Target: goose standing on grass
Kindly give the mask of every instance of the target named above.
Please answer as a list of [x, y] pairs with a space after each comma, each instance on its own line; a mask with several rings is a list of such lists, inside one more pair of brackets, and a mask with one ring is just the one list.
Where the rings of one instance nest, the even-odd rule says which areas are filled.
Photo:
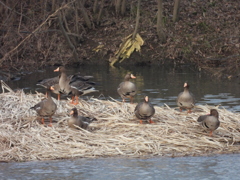
[[[98, 92], [98, 90], [96, 90], [93, 86], [92, 82], [88, 82], [78, 81], [79, 80], [71, 82], [70, 83], [71, 89], [72, 89], [71, 93], [72, 97], [72, 103], [76, 105], [77, 104], [78, 104], [79, 99], [78, 101], [79, 96], [81, 96], [94, 92]], [[75, 96], [75, 101], [77, 102], [73, 103], [74, 99]]]
[[78, 112], [76, 108], [73, 108], [70, 113], [70, 115], [72, 115], [70, 119], [68, 121], [68, 126], [71, 128], [76, 128], [74, 129], [78, 128], [76, 126], [80, 127], [84, 129], [88, 129], [87, 128], [92, 121], [96, 121], [96, 119], [94, 118], [85, 117], [81, 116], [78, 116]]
[[[60, 93], [59, 79], [60, 77], [58, 76], [56, 77], [50, 78], [39, 80], [36, 85], [38, 85], [44, 87], [44, 88], [51, 87], [53, 88], [52, 92], [58, 95], [58, 100], [60, 100], [60, 96], [61, 92]], [[77, 73], [73, 75], [70, 75], [66, 78], [69, 79], [71, 81], [77, 81], [75, 80], [91, 83], [89, 84], [94, 84], [94, 82], [90, 82], [89, 79], [93, 78], [93, 76], [81, 76], [80, 73]]]
[[58, 82], [59, 84], [60, 92], [68, 95], [71, 94], [72, 88], [71, 90], [70, 81], [71, 81], [68, 77], [66, 73], [66, 71], [65, 67], [61, 66], [59, 67], [53, 71], [56, 72], [60, 72], [59, 78], [59, 82]]
[[137, 118], [140, 119], [140, 124], [142, 124], [142, 121], [148, 121], [149, 119], [149, 123], [154, 123], [151, 119], [151, 117], [155, 114], [155, 110], [153, 106], [149, 101], [149, 100], [148, 96], [146, 96], [143, 102], [140, 103], [136, 106], [134, 111]]
[[51, 91], [52, 91], [51, 87], [48, 87], [47, 90], [47, 98], [42, 100], [42, 101], [37, 104], [29, 109], [35, 109], [38, 114], [38, 115], [42, 117], [42, 124], [44, 124], [44, 117], [49, 117], [50, 122], [49, 126], [52, 126], [52, 117], [54, 113], [55, 113], [57, 109], [57, 105], [54, 102], [51, 96]]
[[193, 108], [195, 104], [195, 100], [193, 95], [189, 90], [189, 85], [186, 81], [184, 84], [184, 91], [179, 94], [177, 98], [177, 104], [180, 108], [180, 113], [182, 110], [183, 109], [187, 109], [189, 114], [190, 112], [191, 114], [191, 109]]
[[215, 109], [211, 109], [209, 115], [204, 115], [200, 116], [197, 120], [202, 127], [208, 130], [210, 130], [210, 134], [208, 135], [212, 136], [214, 130], [215, 130], [220, 126], [219, 115], [218, 111]]
[[[59, 72], [61, 73], [59, 77], [59, 88], [61, 93], [72, 96], [72, 100], [71, 104], [77, 105], [79, 101], [78, 100], [79, 96], [87, 94], [93, 92], [99, 92], [92, 86], [96, 83], [88, 81], [82, 81], [82, 79], [75, 77], [77, 78], [68, 78], [67, 74], [66, 73], [66, 69], [62, 66], [61, 66], [54, 70], [54, 72]], [[74, 101], [75, 98], [75, 103]]]
[[130, 79], [135, 79], [136, 77], [132, 74], [128, 73], [125, 77], [123, 82], [120, 83], [118, 88], [117, 91], [118, 93], [121, 97], [123, 101], [124, 102], [125, 102], [125, 98], [130, 98], [130, 102], [133, 103], [133, 99], [137, 91], [136, 85], [134, 83], [130, 82]]
[[59, 77], [53, 77], [55, 78], [51, 78], [40, 80], [38, 81], [36, 85], [37, 85], [41, 86], [45, 88], [49, 87], [53, 87], [51, 88], [53, 93], [57, 94], [58, 98], [59, 101], [60, 99], [60, 88], [58, 83], [59, 81]]

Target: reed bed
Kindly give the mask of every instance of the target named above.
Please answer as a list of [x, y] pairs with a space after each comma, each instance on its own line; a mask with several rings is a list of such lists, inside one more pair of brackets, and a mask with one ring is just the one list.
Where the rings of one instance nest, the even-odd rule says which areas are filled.
[[[94, 117], [98, 120], [90, 124], [88, 130], [80, 129], [68, 129], [67, 122], [70, 110], [75, 106], [69, 104], [69, 100], [62, 100], [59, 102], [55, 99], [53, 100], [57, 103], [58, 109], [53, 118], [53, 127], [49, 127], [40, 123], [39, 118], [34, 110], [28, 109], [40, 101], [45, 96], [41, 93], [31, 94], [26, 94], [22, 91], [0, 94], [0, 100], [2, 105], [0, 109], [0, 161], [4, 162], [15, 161], [27, 161], [87, 157], [87, 158], [120, 156], [129, 157], [160, 156], [193, 156], [226, 153], [238, 153], [240, 148], [240, 126], [239, 121], [240, 117], [240, 113], [234, 113], [218, 107], [213, 107], [219, 110], [221, 125], [214, 133], [213, 137], [209, 137], [208, 134], [196, 121], [199, 115], [207, 114], [212, 107], [208, 106], [196, 106], [193, 113], [188, 114], [185, 112], [180, 113], [177, 109], [169, 108], [166, 104], [163, 108], [155, 106], [156, 112], [152, 119], [156, 123], [152, 124], [139, 124], [139, 120], [135, 119], [134, 112], [135, 104], [124, 103], [113, 100], [99, 100], [95, 98], [91, 98], [87, 101], [83, 100], [76, 106], [80, 115]], [[48, 123], [46, 118], [46, 125]]]

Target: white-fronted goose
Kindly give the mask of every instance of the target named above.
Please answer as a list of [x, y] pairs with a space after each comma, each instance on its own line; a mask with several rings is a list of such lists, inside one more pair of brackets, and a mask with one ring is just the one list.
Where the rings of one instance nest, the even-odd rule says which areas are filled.
[[52, 126], [52, 117], [54, 113], [55, 113], [57, 109], [57, 105], [54, 102], [51, 96], [51, 89], [49, 86], [47, 89], [47, 98], [42, 100], [42, 101], [37, 104], [29, 109], [35, 109], [38, 114], [38, 115], [42, 117], [42, 124], [44, 124], [44, 117], [49, 117], [50, 121], [49, 127], [50, 126]]
[[60, 94], [59, 89], [60, 91], [58, 83], [59, 81], [59, 76], [56, 77], [50, 78], [49, 78], [41, 80], [38, 81], [36, 85], [37, 85], [41, 86], [45, 88], [49, 87], [53, 87], [54, 90], [52, 92], [58, 95], [58, 100], [60, 100]]
[[79, 81], [73, 81], [75, 82], [71, 82], [70, 84], [72, 91], [71, 93], [72, 97], [72, 103], [74, 100], [74, 96], [75, 98], [75, 103], [74, 103], [75, 105], [78, 104], [78, 97], [81, 96], [85, 95], [89, 93], [96, 92], [97, 92], [99, 91], [95, 89], [92, 85], [87, 82]]
[[215, 109], [211, 109], [209, 115], [204, 115], [200, 116], [197, 120], [201, 126], [210, 131], [210, 134], [208, 135], [212, 136], [214, 130], [215, 130], [219, 127], [220, 123], [219, 118], [219, 114], [217, 110]]
[[59, 85], [61, 93], [63, 93], [69, 95], [71, 92], [70, 80], [67, 75], [66, 72], [66, 71], [65, 67], [61, 66], [59, 67], [53, 71], [56, 72], [60, 72], [61, 74], [59, 76]]
[[[66, 69], [62, 66], [61, 66], [54, 70], [55, 72], [59, 71], [61, 73], [59, 77], [59, 84], [60, 92], [65, 94], [67, 95], [71, 95], [72, 97], [72, 101], [71, 103], [76, 105], [77, 103], [78, 105], [78, 97], [92, 92], [99, 92], [92, 86], [96, 83], [88, 81], [82, 81], [82, 79], [78, 77], [73, 78], [69, 79], [66, 74]], [[75, 103], [74, 101], [75, 98]]]
[[[58, 95], [58, 100], [60, 100], [60, 95], [61, 93], [59, 83], [59, 76], [56, 77], [50, 78], [49, 78], [41, 80], [40, 79], [37, 83], [37, 85], [41, 86], [45, 88], [50, 87], [52, 87], [53, 91], [52, 92]], [[89, 80], [94, 77], [92, 76], [81, 76], [80, 73], [77, 73], [73, 75], [69, 75], [67, 78], [70, 82], [77, 81], [75, 80], [79, 81], [88, 82], [89, 84], [93, 84], [93, 85], [96, 83], [89, 81]]]
[[123, 82], [120, 83], [118, 88], [117, 91], [118, 93], [121, 97], [123, 101], [124, 102], [125, 102], [125, 98], [130, 98], [130, 102], [133, 103], [133, 98], [137, 91], [136, 85], [134, 83], [130, 82], [130, 79], [135, 79], [136, 77], [132, 74], [128, 73], [125, 77]]
[[142, 121], [148, 121], [149, 119], [149, 123], [154, 123], [151, 119], [151, 117], [155, 114], [155, 110], [153, 105], [149, 102], [149, 100], [148, 96], [146, 96], [143, 102], [140, 103], [136, 106], [134, 111], [136, 116], [140, 121], [140, 124], [142, 124]]
[[76, 126], [80, 127], [84, 129], [88, 129], [87, 128], [92, 121], [96, 121], [96, 119], [94, 118], [79, 116], [78, 117], [78, 112], [76, 108], [73, 108], [70, 113], [70, 115], [72, 115], [70, 119], [68, 121], [68, 126], [71, 128], [76, 128], [74, 129], [78, 128]]
[[193, 108], [195, 104], [195, 100], [193, 95], [189, 90], [189, 86], [187, 82], [185, 82], [184, 85], [184, 91], [179, 94], [177, 98], [177, 104], [180, 108], [180, 111], [182, 111], [182, 109], [187, 109], [188, 111], [188, 113], [190, 113], [192, 108]]

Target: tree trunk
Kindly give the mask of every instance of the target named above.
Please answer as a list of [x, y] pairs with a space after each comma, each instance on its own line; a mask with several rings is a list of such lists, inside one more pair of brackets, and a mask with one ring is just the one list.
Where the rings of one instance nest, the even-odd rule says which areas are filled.
[[121, 4], [121, 0], [116, 0], [115, 9], [116, 15], [119, 15]]
[[178, 16], [179, 8], [180, 0], [174, 0], [174, 4], [173, 17], [173, 22], [176, 22], [178, 20]]
[[[77, 7], [75, 7], [75, 32], [76, 34], [80, 34], [79, 31], [79, 26], [78, 19], [79, 19]], [[79, 40], [79, 37], [77, 37], [77, 40]], [[76, 3], [75, 4], [76, 6]]]
[[68, 35], [63, 26], [62, 18], [60, 14], [60, 12], [58, 16], [59, 25], [64, 36], [68, 45], [73, 52], [73, 56], [75, 60], [75, 62], [78, 62], [78, 54], [77, 54], [75, 46], [73, 45]]
[[85, 22], [86, 22], [87, 27], [90, 29], [92, 29], [92, 25], [87, 13], [81, 1], [82, 0], [78, 0], [75, 2], [77, 2], [80, 8], [82, 14]]
[[93, 11], [94, 15], [95, 14], [97, 10], [98, 0], [94, 0]]
[[121, 6], [121, 15], [124, 16], [126, 11], [126, 0], [123, 0]]
[[164, 26], [163, 19], [163, 14], [162, 16], [163, 12], [163, 9], [162, 0], [158, 0], [158, 6], [157, 21], [157, 33], [158, 37], [161, 42], [165, 42], [166, 40], [166, 36], [163, 30]]
[[136, 35], [138, 31], [140, 16], [140, 6], [141, 0], [138, 0], [137, 9], [136, 22], [135, 29], [133, 33], [132, 39], [135, 39], [136, 37]]
[[101, 17], [104, 4], [104, 0], [101, 0], [101, 6], [98, 14], [97, 21], [97, 25], [99, 25], [100, 19]]
[[56, 0], [52, 0], [52, 11], [55, 11], [56, 7]]
[[68, 14], [67, 10], [68, 12], [68, 9], [64, 9], [63, 11], [62, 9], [62, 14], [63, 14], [62, 18], [64, 22], [66, 30], [67, 30], [67, 32], [71, 33], [70, 29], [69, 29], [66, 17], [66, 14]]

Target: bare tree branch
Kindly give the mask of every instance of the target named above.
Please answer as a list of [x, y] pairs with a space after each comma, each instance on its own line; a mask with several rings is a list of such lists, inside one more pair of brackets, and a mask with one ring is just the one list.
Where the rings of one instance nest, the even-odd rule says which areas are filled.
[[26, 17], [27, 19], [31, 19], [30, 18], [23, 14], [16, 11], [9, 7], [1, 1], [0, 0], [0, 4], [1, 4], [7, 8], [8, 9], [9, 9], [19, 15]]
[[78, 61], [78, 54], [77, 54], [75, 46], [73, 45], [63, 26], [62, 18], [59, 12], [58, 18], [60, 27], [65, 38], [69, 46], [72, 50], [73, 52], [73, 56], [76, 62]]
[[25, 38], [15, 47], [4, 55], [3, 58], [0, 59], [0, 64], [1, 66], [3, 61], [4, 61], [15, 51], [28, 39], [42, 27], [49, 19], [57, 15], [57, 13], [61, 10], [65, 8], [70, 4], [74, 1], [72, 1], [64, 5], [58, 9], [53, 13], [47, 17], [45, 21], [40, 24], [34, 31]]
[[157, 33], [158, 37], [161, 42], [165, 42], [166, 40], [166, 35], [164, 33], [163, 28], [164, 26], [163, 21], [163, 17], [162, 12], [163, 14], [163, 9], [162, 0], [158, 0], [158, 7], [157, 22]]
[[137, 9], [136, 23], [134, 32], [133, 33], [132, 39], [135, 39], [136, 37], [137, 31], [138, 31], [140, 16], [140, 6], [141, 0], [138, 0]]

